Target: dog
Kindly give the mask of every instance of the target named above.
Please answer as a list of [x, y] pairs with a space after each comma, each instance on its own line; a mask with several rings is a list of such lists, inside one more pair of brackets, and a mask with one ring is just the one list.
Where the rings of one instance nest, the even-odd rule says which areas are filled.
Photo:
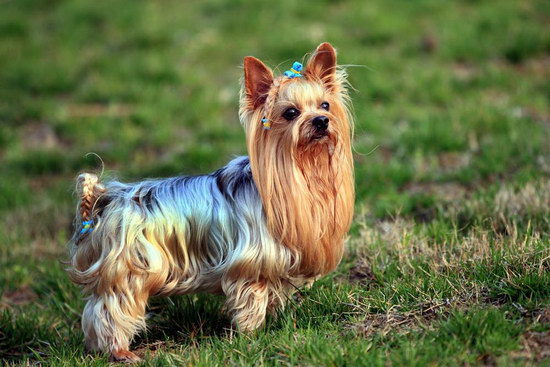
[[205, 292], [226, 295], [225, 307], [236, 329], [249, 332], [262, 326], [267, 314], [272, 314], [282, 307], [295, 288], [309, 284], [336, 268], [342, 257], [344, 244], [352, 220], [354, 205], [354, 175], [351, 143], [353, 127], [345, 70], [336, 64], [336, 50], [328, 43], [322, 43], [312, 54], [304, 69], [298, 61], [283, 75], [277, 76], [259, 59], [247, 56], [244, 60], [244, 76], [241, 86], [239, 116], [246, 133], [248, 156], [238, 157], [213, 173], [200, 176], [186, 176], [132, 183], [113, 181], [101, 183], [95, 174], [85, 173], [76, 178], [79, 197], [75, 222], [75, 232], [70, 242], [69, 277], [85, 291], [86, 303], [82, 316], [82, 326], [87, 349], [109, 353], [111, 360], [133, 362], [140, 358], [129, 349], [134, 335], [146, 326], [146, 306], [150, 297]]

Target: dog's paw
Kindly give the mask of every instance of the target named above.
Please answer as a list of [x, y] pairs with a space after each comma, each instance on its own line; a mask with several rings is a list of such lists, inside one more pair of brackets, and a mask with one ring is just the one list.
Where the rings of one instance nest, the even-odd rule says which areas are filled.
[[117, 350], [111, 352], [110, 360], [114, 362], [133, 363], [140, 362], [141, 358], [139, 357], [134, 353], [128, 350]]

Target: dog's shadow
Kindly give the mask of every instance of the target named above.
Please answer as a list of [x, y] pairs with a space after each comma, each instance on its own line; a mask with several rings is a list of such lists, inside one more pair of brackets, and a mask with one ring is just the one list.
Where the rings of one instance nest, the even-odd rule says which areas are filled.
[[[240, 333], [233, 329], [229, 318], [223, 309], [224, 297], [219, 295], [203, 294], [188, 295], [157, 298], [151, 299], [148, 311], [147, 330], [138, 334], [133, 343], [132, 348], [139, 356], [154, 355], [158, 349], [162, 350], [168, 349], [176, 344], [200, 346], [203, 342], [207, 342], [213, 338], [230, 339], [234, 337], [239, 337]], [[287, 304], [284, 310], [280, 310], [274, 315], [267, 315], [266, 324], [263, 332], [275, 332], [288, 328], [293, 330], [303, 328], [307, 329], [325, 327], [327, 322], [341, 322], [351, 316], [353, 307], [348, 299], [346, 290], [335, 291], [337, 286], [328, 278], [320, 281], [310, 289], [300, 290], [287, 300]]]
[[137, 349], [151, 349], [150, 347], [173, 342], [186, 344], [200, 342], [203, 338], [216, 336], [223, 337], [231, 333], [231, 321], [223, 311], [223, 297], [209, 294], [195, 294], [190, 295], [155, 298], [151, 299], [148, 309], [147, 330], [138, 334], [134, 340], [133, 347]]
[[[165, 349], [175, 344], [194, 345], [199, 345], [204, 341], [213, 337], [226, 338], [230, 339], [240, 334], [232, 326], [231, 321], [223, 307], [224, 297], [210, 294], [194, 294], [190, 295], [152, 298], [148, 306], [147, 330], [140, 332], [134, 339], [131, 349], [142, 357], [148, 354], [154, 355], [158, 349]], [[274, 315], [267, 315], [266, 322], [266, 327], [271, 330], [279, 330], [284, 324], [281, 311]], [[287, 312], [296, 307], [297, 303], [293, 300], [287, 308]], [[285, 318], [295, 319], [294, 311]]]

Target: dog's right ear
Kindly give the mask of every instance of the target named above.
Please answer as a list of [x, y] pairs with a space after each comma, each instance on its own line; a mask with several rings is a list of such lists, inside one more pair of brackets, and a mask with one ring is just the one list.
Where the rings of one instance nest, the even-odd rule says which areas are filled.
[[336, 51], [330, 43], [326, 42], [319, 45], [308, 62], [306, 68], [306, 75], [321, 81], [329, 90], [334, 90], [337, 83], [336, 70]]
[[273, 73], [269, 68], [258, 59], [250, 56], [244, 58], [244, 84], [247, 102], [252, 109], [255, 109], [262, 105], [265, 101], [270, 88], [273, 82]]

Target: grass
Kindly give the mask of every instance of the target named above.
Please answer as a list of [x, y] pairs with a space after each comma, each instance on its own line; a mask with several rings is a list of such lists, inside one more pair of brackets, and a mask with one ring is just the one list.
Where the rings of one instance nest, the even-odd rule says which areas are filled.
[[122, 0], [106, 2], [47, 0], [1, 1], [0, 24], [0, 359], [8, 365], [107, 365], [107, 356], [85, 354], [79, 322], [83, 304], [79, 290], [69, 282], [60, 260], [64, 259], [74, 202], [73, 179], [79, 171], [100, 169], [99, 154], [110, 174], [129, 180], [151, 177], [202, 173], [215, 170], [236, 154], [245, 154], [244, 136], [237, 119], [239, 66], [244, 55], [255, 55], [282, 70], [323, 41], [330, 41], [340, 50], [339, 62], [349, 66], [356, 120], [355, 151], [357, 199], [355, 219], [344, 259], [338, 270], [297, 295], [283, 312], [268, 320], [266, 328], [250, 335], [231, 333], [218, 296], [200, 295], [155, 299], [150, 304], [150, 329], [137, 337], [133, 346], [149, 365], [475, 365], [542, 365], [550, 362], [550, 95], [549, 84], [550, 37], [547, 29], [550, 7], [546, 1], [372, 1], [267, 2], [206, 0], [149, 2]]

